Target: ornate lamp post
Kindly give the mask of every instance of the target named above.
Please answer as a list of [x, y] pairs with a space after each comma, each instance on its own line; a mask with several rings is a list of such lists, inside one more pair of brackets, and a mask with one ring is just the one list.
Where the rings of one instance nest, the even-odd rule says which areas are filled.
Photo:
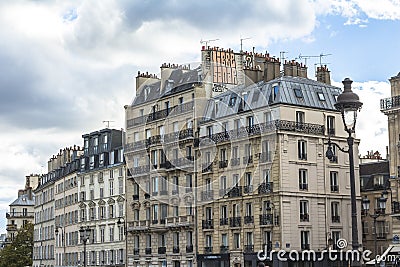
[[[377, 255], [377, 230], [376, 226], [377, 218], [383, 214], [385, 213], [387, 197], [388, 195], [387, 191], [385, 190], [386, 191], [382, 192], [381, 196], [378, 200], [378, 205], [377, 209], [375, 209], [373, 214], [369, 214], [370, 202], [366, 195], [362, 201], [363, 209], [364, 214], [368, 214], [371, 218], [373, 218], [375, 232], [374, 235], [374, 243], [375, 255]], [[378, 265], [376, 258], [375, 259], [375, 266], [379, 266]]]
[[[356, 196], [354, 165], [353, 147], [354, 143], [354, 138], [351, 133], [355, 133], [355, 128], [357, 117], [357, 112], [361, 109], [362, 105], [357, 94], [354, 93], [351, 89], [351, 85], [353, 81], [346, 77], [342, 82], [344, 86], [344, 90], [338, 97], [335, 106], [342, 114], [342, 119], [344, 124], [345, 130], [348, 134], [347, 140], [348, 146], [348, 151], [341, 148], [335, 143], [331, 142], [329, 138], [328, 143], [328, 148], [326, 152], [326, 156], [328, 159], [332, 159], [334, 155], [332, 149], [332, 145], [336, 147], [343, 152], [348, 153], [349, 157], [350, 173], [351, 201], [351, 207], [352, 241], [352, 250], [359, 250], [357, 215]], [[359, 262], [354, 261], [352, 266], [359, 266]]]
[[86, 244], [89, 239], [91, 231], [89, 227], [88, 226], [86, 227], [81, 226], [79, 232], [80, 232], [80, 236], [82, 243], [83, 241], [84, 247], [84, 255], [83, 257], [84, 267], [87, 267], [86, 258]]
[[[119, 217], [117, 223], [120, 227], [122, 225], [123, 234], [125, 239], [125, 247], [127, 250], [128, 244], [127, 235], [127, 231], [126, 222], [124, 218], [123, 217]], [[127, 253], [125, 250], [125, 263], [127, 263]], [[120, 259], [121, 263], [123, 262], [123, 259]]]

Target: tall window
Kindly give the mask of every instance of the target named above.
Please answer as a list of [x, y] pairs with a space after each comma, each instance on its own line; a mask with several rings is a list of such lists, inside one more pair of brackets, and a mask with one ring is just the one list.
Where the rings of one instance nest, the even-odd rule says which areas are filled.
[[211, 248], [212, 248], [212, 235], [206, 235], [206, 245], [205, 243], [206, 247]]
[[338, 172], [334, 171], [331, 171], [330, 174], [330, 182], [331, 192], [339, 192], [338, 176]]
[[228, 216], [228, 212], [227, 207], [228, 206], [225, 205], [221, 206], [221, 212], [220, 210], [221, 214], [220, 215], [221, 219], [226, 219]]
[[233, 241], [234, 249], [239, 249], [240, 247], [240, 233], [234, 233], [233, 237]]
[[309, 208], [308, 201], [306, 200], [301, 200], [300, 203], [300, 221], [304, 222], [308, 222], [309, 220]]
[[109, 180], [109, 188], [110, 192], [109, 190], [110, 196], [112, 196], [114, 195], [114, 181], [113, 180]]
[[228, 235], [226, 234], [222, 234], [221, 237], [221, 245], [225, 247], [228, 247]]
[[247, 127], [251, 128], [254, 124], [254, 117], [253, 116], [249, 116], [246, 118], [247, 126]]
[[335, 223], [339, 223], [340, 221], [339, 204], [339, 202], [331, 202], [331, 214], [332, 222]]
[[253, 244], [253, 232], [247, 232], [246, 235], [246, 243], [248, 246], [252, 246]]
[[150, 234], [149, 234], [147, 235], [146, 236], [146, 248], [151, 248], [152, 246], [152, 238]]
[[110, 226], [109, 231], [109, 238], [110, 242], [113, 242], [114, 240], [114, 227], [112, 226]]
[[153, 195], [157, 195], [158, 193], [158, 177], [156, 176], [157, 177], [152, 177], [152, 193]]
[[179, 248], [179, 232], [174, 232], [173, 235], [173, 244], [174, 248]]
[[310, 232], [308, 231], [301, 231], [301, 249], [306, 250], [310, 249]]
[[124, 187], [123, 178], [119, 178], [119, 182], [118, 180], [119, 184], [119, 194], [123, 194], [124, 192]]
[[333, 116], [327, 116], [327, 134], [330, 135], [335, 135], [335, 117]]
[[212, 137], [213, 133], [213, 127], [211, 126], [207, 126], [206, 131], [207, 129], [207, 135], [208, 137]]
[[299, 169], [299, 189], [302, 190], [308, 190], [308, 183], [307, 170], [305, 169]]
[[301, 111], [297, 111], [296, 114], [296, 120], [297, 126], [301, 126], [301, 123], [302, 125], [305, 121], [305, 113]]
[[307, 142], [303, 140], [299, 140], [298, 143], [298, 159], [301, 160], [307, 160]]

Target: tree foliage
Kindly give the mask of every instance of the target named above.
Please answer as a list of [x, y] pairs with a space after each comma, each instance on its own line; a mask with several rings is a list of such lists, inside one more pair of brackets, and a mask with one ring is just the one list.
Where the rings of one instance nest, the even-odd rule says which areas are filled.
[[33, 236], [34, 228], [32, 223], [27, 223], [24, 227], [20, 228], [11, 244], [7, 245], [0, 253], [0, 267], [19, 267], [32, 266], [33, 242]]

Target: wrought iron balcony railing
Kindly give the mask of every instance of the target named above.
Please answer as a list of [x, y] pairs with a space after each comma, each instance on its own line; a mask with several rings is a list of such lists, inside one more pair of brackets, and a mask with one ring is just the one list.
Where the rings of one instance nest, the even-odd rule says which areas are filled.
[[220, 218], [220, 223], [221, 227], [223, 225], [228, 225], [228, 221], [229, 223], [228, 218]]
[[212, 229], [214, 228], [213, 224], [213, 220], [211, 219], [205, 219], [207, 220], [202, 220], [202, 229]]
[[241, 197], [242, 195], [242, 187], [240, 186], [235, 186], [231, 188], [228, 193], [228, 197]]
[[273, 183], [271, 182], [267, 182], [265, 183], [261, 183], [258, 188], [258, 194], [268, 194], [272, 192], [273, 192]]
[[247, 224], [254, 223], [254, 216], [248, 215], [249, 216], [245, 216], [244, 219], [244, 223]]
[[400, 96], [393, 96], [393, 97], [382, 99], [380, 101], [380, 110], [383, 111], [389, 110], [395, 108], [400, 107]]
[[261, 214], [259, 215], [260, 221], [260, 225], [273, 225], [273, 215], [271, 214]]
[[230, 217], [229, 219], [229, 223], [230, 227], [240, 227], [241, 225], [241, 217]]

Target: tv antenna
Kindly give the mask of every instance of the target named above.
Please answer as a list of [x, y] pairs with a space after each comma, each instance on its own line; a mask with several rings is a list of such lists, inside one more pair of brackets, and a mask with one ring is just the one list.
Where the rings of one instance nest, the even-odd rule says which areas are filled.
[[106, 123], [107, 126], [105, 127], [108, 128], [110, 127], [110, 123], [115, 121], [109, 120], [104, 120], [103, 123]]
[[245, 38], [240, 38], [240, 51], [242, 54], [243, 50], [243, 40], [247, 40], [252, 38], [251, 37], [247, 37]]
[[200, 43], [203, 44], [204, 44], [206, 49], [208, 48], [208, 43], [220, 40], [218, 38], [216, 39], [202, 40], [201, 38]]
[[331, 54], [324, 54], [322, 53], [319, 55], [304, 56], [300, 54], [298, 58], [300, 59], [304, 59], [305, 61], [305, 65], [307, 65], [307, 59], [314, 58], [319, 58], [319, 65], [322, 66], [322, 58], [328, 56], [333, 55]]

